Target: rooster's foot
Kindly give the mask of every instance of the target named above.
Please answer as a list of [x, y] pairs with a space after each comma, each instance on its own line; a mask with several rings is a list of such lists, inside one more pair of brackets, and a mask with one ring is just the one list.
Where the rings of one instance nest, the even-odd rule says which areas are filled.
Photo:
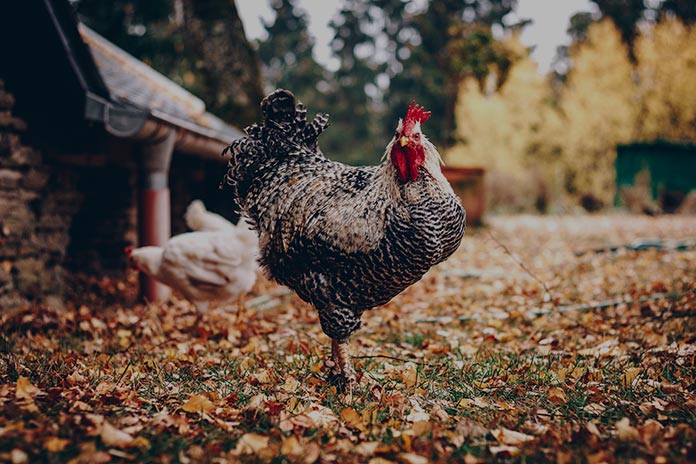
[[327, 364], [331, 369], [331, 377], [337, 380], [344, 386], [356, 384], [357, 380], [356, 372], [351, 363], [349, 349], [347, 340], [332, 340], [332, 349], [331, 360]]

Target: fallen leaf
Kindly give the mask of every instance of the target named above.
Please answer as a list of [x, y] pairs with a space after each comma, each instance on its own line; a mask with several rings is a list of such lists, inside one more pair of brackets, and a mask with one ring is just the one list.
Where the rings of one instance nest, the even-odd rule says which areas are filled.
[[648, 419], [645, 423], [637, 428], [639, 432], [641, 441], [647, 446], [651, 446], [654, 441], [659, 437], [660, 433], [664, 428], [664, 426], [658, 422], [652, 419]]
[[492, 431], [491, 430], [491, 434], [500, 442], [506, 445], [519, 445], [524, 443], [535, 439], [535, 437], [530, 435], [515, 431], [505, 428], [499, 428]]
[[235, 454], [239, 455], [242, 454], [255, 454], [267, 447], [270, 437], [254, 433], [247, 433], [240, 438], [235, 449]]
[[215, 405], [205, 396], [200, 394], [195, 394], [188, 399], [182, 406], [183, 410], [190, 413], [206, 413], [210, 412], [215, 409]]
[[592, 434], [598, 437], [601, 437], [601, 434], [595, 423], [592, 421], [586, 424], [586, 429]]
[[355, 452], [363, 456], [369, 456], [373, 455], [379, 446], [379, 442], [375, 441], [369, 441], [367, 442], [362, 442], [358, 444], [355, 448]]
[[422, 456], [412, 453], [400, 453], [397, 457], [401, 463], [410, 464], [426, 464], [430, 461], [426, 457]]
[[24, 464], [28, 462], [28, 457], [27, 453], [20, 449], [16, 448], [14, 448], [10, 453], [10, 460], [12, 464]]
[[293, 435], [284, 439], [281, 446], [281, 454], [285, 456], [289, 456], [294, 457], [302, 455], [304, 451], [304, 449], [297, 438]]
[[639, 432], [637, 429], [630, 425], [630, 421], [626, 416], [616, 423], [616, 427], [617, 433], [619, 440], [624, 441], [637, 441], [640, 436]]
[[551, 387], [548, 391], [547, 396], [549, 400], [557, 404], [561, 403], [565, 403], [568, 401], [567, 396], [564, 390], [558, 387]]
[[295, 377], [291, 375], [287, 375], [283, 387], [287, 392], [294, 392], [298, 389], [299, 385], [299, 383]]
[[132, 436], [113, 426], [108, 421], [104, 421], [100, 436], [104, 444], [108, 447], [125, 447], [129, 446], [133, 443], [134, 439]]
[[495, 446], [491, 445], [489, 448], [490, 452], [495, 456], [502, 454], [510, 456], [516, 456], [520, 453], [520, 449], [518, 447], [507, 445], [503, 445]]
[[345, 422], [347, 426], [356, 429], [361, 430], [365, 430], [365, 427], [362, 422], [360, 415], [353, 409], [348, 407], [341, 410], [340, 415], [341, 419]]
[[304, 463], [309, 464], [316, 462], [319, 458], [321, 454], [321, 448], [317, 442], [312, 442], [306, 445], [304, 455], [302, 459]]
[[601, 415], [606, 409], [607, 408], [603, 405], [598, 403], [590, 403], [583, 408], [584, 411], [590, 414], [597, 415]]
[[43, 444], [43, 448], [50, 452], [58, 452], [63, 451], [70, 442], [68, 439], [63, 439], [53, 436], [45, 439]]
[[33, 385], [27, 378], [23, 376], [19, 376], [17, 380], [16, 386], [15, 397], [18, 399], [32, 399], [33, 397], [43, 393], [43, 391]]
[[418, 375], [416, 365], [412, 363], [407, 363], [403, 370], [400, 370], [400, 376], [399, 374], [400, 379], [408, 389], [416, 385]]
[[391, 461], [387, 459], [379, 457], [375, 457], [377, 458], [373, 458], [368, 461], [368, 464], [395, 464], [394, 461]]
[[624, 373], [624, 386], [627, 387], [631, 386], [636, 378], [640, 373], [643, 369], [636, 367], [631, 367], [633, 368], [628, 368]]

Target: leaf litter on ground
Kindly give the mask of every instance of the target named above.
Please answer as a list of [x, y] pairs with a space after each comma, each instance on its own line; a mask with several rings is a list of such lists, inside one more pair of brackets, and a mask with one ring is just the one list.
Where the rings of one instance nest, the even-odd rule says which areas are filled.
[[0, 343], [0, 460], [11, 462], [350, 462], [395, 463], [516, 461], [657, 462], [688, 462], [696, 460], [696, 251], [691, 247], [616, 247], [648, 236], [666, 243], [696, 237], [696, 217], [654, 217], [618, 216], [492, 217], [487, 228], [469, 231], [458, 253], [386, 306], [365, 313], [363, 328], [351, 338], [354, 360], [363, 377], [352, 392], [342, 392], [328, 381], [325, 360], [330, 344], [313, 309], [279, 286], [260, 279], [244, 320], [235, 323], [235, 308], [222, 308], [205, 315], [199, 323], [193, 305], [175, 297], [165, 304], [137, 304], [135, 274], [122, 280], [90, 276], [76, 282], [64, 309], [35, 305], [1, 317]]

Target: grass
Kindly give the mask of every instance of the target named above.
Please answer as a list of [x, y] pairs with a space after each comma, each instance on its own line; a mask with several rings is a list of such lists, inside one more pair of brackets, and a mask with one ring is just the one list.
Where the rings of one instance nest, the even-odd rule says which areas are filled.
[[[207, 314], [199, 327], [192, 326], [192, 306], [181, 300], [147, 306], [123, 303], [100, 307], [92, 294], [89, 307], [74, 301], [64, 310], [35, 306], [3, 317], [0, 339], [0, 460], [36, 462], [288, 462], [368, 462], [375, 459], [397, 462], [419, 462], [418, 457], [441, 462], [517, 461], [521, 462], [686, 461], [696, 459], [696, 324], [694, 319], [696, 252], [646, 252], [575, 256], [572, 250], [596, 243], [596, 229], [561, 223], [564, 233], [553, 235], [542, 218], [535, 222], [493, 224], [507, 252], [474, 231], [454, 258], [385, 307], [364, 314], [364, 328], [353, 337], [354, 363], [363, 377], [348, 394], [329, 383], [323, 362], [330, 348], [313, 311], [291, 294], [278, 297], [280, 303], [271, 309], [251, 313], [247, 319], [234, 325], [226, 314]], [[559, 314], [555, 309], [564, 304], [639, 296], [667, 292], [667, 298]], [[511, 265], [508, 252], [516, 252], [552, 289], [551, 301], [544, 301], [535, 280]], [[653, 223], [665, 237], [696, 231], [696, 222], [658, 223]], [[491, 276], [459, 281], [448, 272], [452, 269], [497, 269]], [[22, 376], [39, 389], [26, 399], [16, 397]], [[104, 420], [128, 435], [124, 442], [114, 442], [105, 430]], [[617, 234], [651, 233], [621, 219]], [[208, 401], [201, 411], [187, 409], [187, 402], [200, 395]], [[257, 294], [266, 295], [273, 286], [262, 282]]]

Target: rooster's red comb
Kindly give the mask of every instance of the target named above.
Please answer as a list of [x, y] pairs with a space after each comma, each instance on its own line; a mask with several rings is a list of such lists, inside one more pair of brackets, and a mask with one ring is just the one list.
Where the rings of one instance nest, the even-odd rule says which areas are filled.
[[431, 111], [425, 111], [423, 107], [417, 104], [413, 99], [407, 111], [406, 116], [404, 121], [412, 121], [413, 123], [418, 122], [422, 124], [426, 122], [431, 116]]

